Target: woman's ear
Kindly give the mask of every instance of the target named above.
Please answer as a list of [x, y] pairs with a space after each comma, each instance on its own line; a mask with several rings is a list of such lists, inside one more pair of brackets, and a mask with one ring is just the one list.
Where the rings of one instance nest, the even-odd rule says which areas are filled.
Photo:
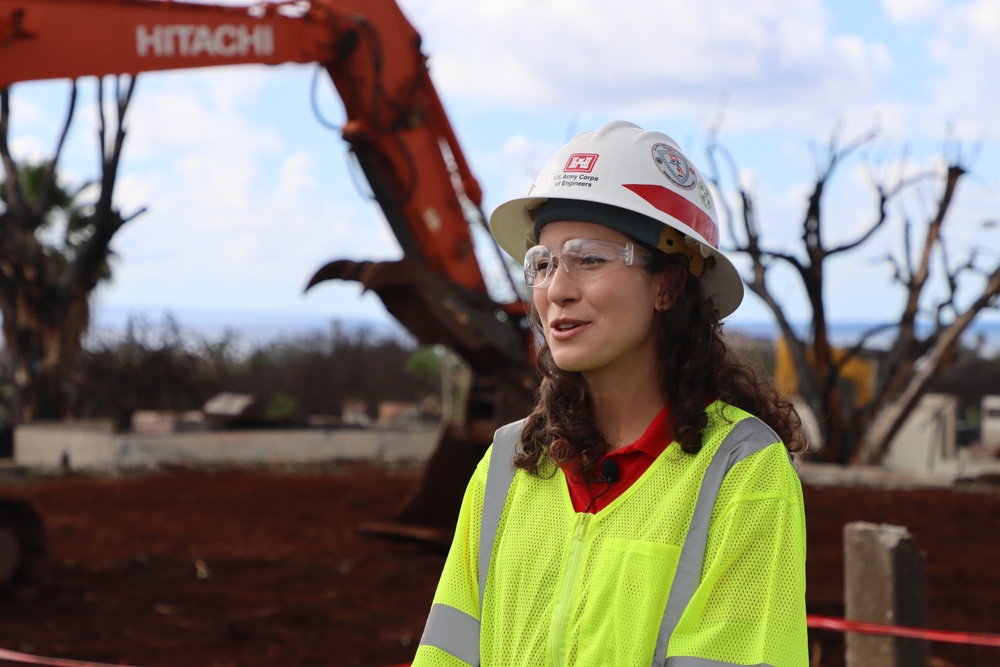
[[654, 305], [655, 311], [664, 312], [670, 309], [676, 300], [678, 294], [682, 292], [686, 284], [688, 272], [684, 267], [676, 264], [672, 264], [659, 274], [657, 278], [657, 299]]

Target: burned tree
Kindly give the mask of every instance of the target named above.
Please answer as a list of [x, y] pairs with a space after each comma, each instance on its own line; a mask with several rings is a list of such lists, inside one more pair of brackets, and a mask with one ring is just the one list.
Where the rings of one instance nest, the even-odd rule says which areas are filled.
[[18, 396], [19, 420], [26, 422], [67, 416], [63, 389], [81, 349], [81, 336], [89, 325], [89, 295], [99, 282], [110, 277], [108, 262], [111, 240], [118, 230], [141, 211], [125, 218], [112, 203], [115, 182], [125, 136], [124, 119], [135, 85], [135, 78], [114, 78], [114, 119], [109, 123], [105, 116], [105, 82], [97, 81], [101, 170], [99, 180], [70, 192], [59, 185], [57, 177], [59, 159], [76, 109], [77, 85], [72, 83], [66, 116], [51, 159], [39, 164], [21, 164], [13, 157], [8, 142], [10, 123], [10, 89], [0, 89], [0, 157], [3, 163], [2, 206], [0, 213], [0, 302], [6, 351], [13, 365]]
[[[875, 196], [874, 216], [853, 239], [834, 245], [824, 238], [826, 206], [823, 198], [838, 168], [851, 156], [876, 141], [874, 132], [842, 144], [836, 132], [828, 143], [806, 204], [796, 250], [780, 251], [764, 242], [753, 193], [739, 181], [735, 159], [717, 142], [717, 132], [713, 131], [708, 145], [711, 179], [719, 192], [727, 192], [721, 182], [719, 162], [723, 162], [732, 178], [730, 190], [741, 209], [735, 213], [722, 196], [722, 215], [738, 252], [749, 258], [750, 268], [744, 279], [750, 290], [762, 299], [773, 314], [796, 371], [799, 394], [816, 415], [822, 428], [824, 461], [872, 465], [882, 460], [892, 440], [976, 316], [984, 309], [995, 305], [1000, 289], [1000, 262], [996, 257], [984, 258], [970, 248], [961, 262], [952, 262], [942, 230], [952, 210], [958, 185], [967, 172], [964, 159], [957, 152], [944, 169], [888, 179], [872, 177]], [[829, 260], [861, 248], [899, 216], [903, 247], [887, 258], [894, 270], [894, 284], [905, 292], [905, 304], [898, 315], [872, 326], [848, 349], [835, 349], [830, 337], [830, 323], [824, 297], [824, 286], [830, 274]], [[791, 267], [804, 289], [811, 314], [805, 333], [796, 332], [785, 305], [766, 279], [769, 271], [781, 263]], [[875, 335], [892, 336], [888, 350], [879, 350], [873, 386], [861, 402], [846, 394], [845, 367], [861, 358]], [[909, 217], [892, 215], [893, 205], [918, 188], [933, 188], [935, 200], [927, 217], [917, 225]], [[944, 297], [936, 297], [928, 287], [933, 278], [946, 286]], [[974, 298], [959, 298], [960, 285], [966, 292], [975, 291]], [[918, 246], [913, 239], [919, 229], [927, 234]]]

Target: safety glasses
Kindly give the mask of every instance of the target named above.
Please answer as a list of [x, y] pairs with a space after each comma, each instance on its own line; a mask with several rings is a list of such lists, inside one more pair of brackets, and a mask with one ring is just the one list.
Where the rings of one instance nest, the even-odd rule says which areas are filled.
[[588, 238], [569, 239], [559, 246], [552, 248], [542, 245], [534, 246], [526, 252], [524, 263], [524, 278], [527, 285], [534, 288], [545, 287], [556, 266], [560, 266], [578, 281], [589, 282], [610, 271], [620, 267], [637, 265], [642, 266], [651, 263], [655, 257], [653, 252], [629, 242], [624, 243]]

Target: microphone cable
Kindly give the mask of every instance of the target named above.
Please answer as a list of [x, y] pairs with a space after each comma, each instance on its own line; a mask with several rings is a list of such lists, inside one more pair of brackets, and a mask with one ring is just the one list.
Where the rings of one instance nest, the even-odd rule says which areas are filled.
[[596, 500], [609, 492], [613, 483], [619, 481], [620, 477], [620, 469], [617, 461], [612, 458], [606, 458], [600, 462], [600, 476], [593, 481], [598, 482], [606, 482], [607, 486], [602, 492], [593, 497], [586, 507], [584, 513], [589, 513], [591, 508]]

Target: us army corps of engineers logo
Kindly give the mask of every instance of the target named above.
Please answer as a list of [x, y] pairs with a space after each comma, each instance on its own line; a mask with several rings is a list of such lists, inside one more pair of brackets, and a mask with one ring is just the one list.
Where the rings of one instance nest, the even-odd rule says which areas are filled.
[[689, 162], [678, 150], [667, 144], [659, 143], [653, 145], [652, 152], [653, 158], [662, 173], [681, 188], [690, 189], [694, 187], [697, 181], [697, 177]]

